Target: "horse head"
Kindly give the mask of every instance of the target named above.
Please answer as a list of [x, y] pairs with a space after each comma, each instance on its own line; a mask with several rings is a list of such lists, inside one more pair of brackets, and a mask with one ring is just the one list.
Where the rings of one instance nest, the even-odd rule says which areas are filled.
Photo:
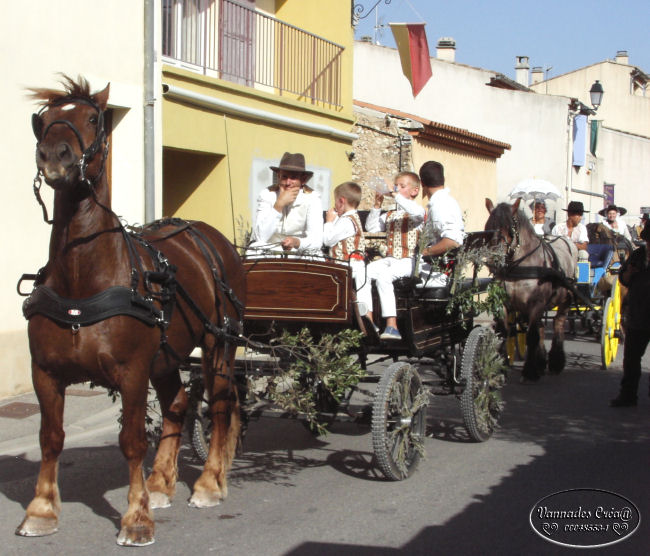
[[109, 85], [103, 90], [94, 94], [90, 93], [88, 81], [80, 77], [77, 83], [65, 75], [63, 77], [64, 92], [50, 89], [31, 89], [32, 97], [40, 101], [42, 106], [40, 110], [32, 116], [32, 127], [37, 140], [36, 154], [37, 178], [42, 174], [46, 183], [56, 190], [73, 190], [82, 184], [86, 189], [86, 194], [95, 186], [103, 174], [108, 148], [104, 126], [104, 114], [109, 94]]
[[519, 232], [521, 220], [519, 216], [519, 206], [522, 198], [518, 198], [511, 206], [507, 203], [501, 203], [495, 207], [491, 199], [485, 198], [485, 205], [490, 215], [485, 226], [485, 231], [492, 234], [490, 244], [495, 246], [504, 241], [509, 251], [515, 249], [519, 241]]

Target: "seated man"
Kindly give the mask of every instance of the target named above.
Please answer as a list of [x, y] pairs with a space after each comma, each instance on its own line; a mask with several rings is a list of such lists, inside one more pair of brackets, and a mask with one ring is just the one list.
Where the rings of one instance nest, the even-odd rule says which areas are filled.
[[306, 170], [304, 154], [298, 153], [293, 154], [285, 152], [278, 166], [270, 166], [271, 170], [277, 174], [277, 183], [262, 190], [258, 197], [250, 247], [253, 252], [264, 254], [268, 252], [303, 255], [309, 254], [320, 255], [322, 246], [323, 222], [321, 199], [317, 192], [310, 188], [307, 183], [314, 173]]
[[567, 218], [566, 222], [555, 226], [552, 231], [552, 235], [557, 236], [565, 236], [572, 240], [578, 249], [578, 261], [588, 261], [588, 256], [587, 247], [589, 240], [587, 229], [585, 225], [581, 222], [583, 215], [586, 211], [584, 209], [583, 203], [578, 201], [571, 201], [566, 210], [567, 214]]
[[[445, 188], [444, 167], [440, 162], [428, 161], [422, 165], [419, 172], [423, 191], [423, 196], [428, 199], [426, 220], [424, 230], [427, 245], [420, 254], [424, 257], [435, 257], [443, 255], [448, 251], [462, 245], [464, 237], [464, 225], [461, 211], [457, 202], [451, 195], [449, 189]], [[426, 279], [426, 285], [432, 287], [441, 287], [447, 284], [447, 274], [437, 272], [429, 275]], [[427, 265], [423, 263], [422, 270], [427, 270]]]

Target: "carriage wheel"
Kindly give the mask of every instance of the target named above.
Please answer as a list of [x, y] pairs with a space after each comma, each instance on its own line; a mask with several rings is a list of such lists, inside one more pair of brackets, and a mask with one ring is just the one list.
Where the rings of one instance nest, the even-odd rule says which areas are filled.
[[620, 287], [618, 283], [618, 278], [615, 278], [612, 288], [612, 295], [606, 302], [603, 311], [601, 335], [601, 360], [603, 369], [607, 369], [615, 359], [617, 354], [621, 327], [621, 318], [620, 309], [621, 305], [620, 294]]
[[372, 413], [372, 440], [374, 452], [379, 468], [388, 479], [396, 481], [403, 480], [411, 475], [424, 452], [424, 444], [426, 421], [426, 409], [429, 398], [428, 392], [424, 390], [420, 376], [411, 364], [404, 362], [398, 362], [390, 365], [378, 383], [374, 398]]
[[517, 356], [517, 336], [508, 336], [506, 340], [506, 353], [507, 357], [508, 365], [512, 366], [516, 360]]
[[479, 442], [489, 439], [495, 428], [500, 415], [502, 402], [499, 391], [505, 382], [504, 365], [501, 356], [495, 348], [498, 341], [493, 331], [486, 327], [476, 327], [470, 333], [465, 343], [461, 366], [461, 379], [465, 384], [461, 397], [461, 410], [465, 427], [472, 440]]
[[204, 395], [203, 381], [199, 370], [198, 375], [193, 375], [193, 379], [191, 383], [190, 398], [191, 407], [189, 409], [191, 417], [190, 432], [191, 445], [196, 456], [204, 463], [208, 458], [212, 424], [210, 417], [209, 407]]

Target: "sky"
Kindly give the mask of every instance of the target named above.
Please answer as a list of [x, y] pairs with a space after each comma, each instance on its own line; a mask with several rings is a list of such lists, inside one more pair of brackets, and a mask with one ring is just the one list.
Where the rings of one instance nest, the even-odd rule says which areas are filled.
[[[435, 57], [437, 41], [442, 37], [452, 37], [456, 42], [456, 62], [502, 73], [511, 79], [515, 78], [515, 56], [528, 56], [531, 69], [536, 66], [542, 67], [549, 78], [615, 57], [618, 50], [628, 51], [629, 63], [650, 74], [650, 0], [445, 0], [387, 0], [381, 0], [374, 11], [369, 12], [378, 0], [354, 0], [354, 4], [361, 4], [365, 9], [355, 31], [355, 40], [365, 35], [375, 37], [381, 45], [394, 48], [395, 44], [388, 23], [427, 23], [425, 28], [430, 52]], [[375, 25], [380, 27], [375, 36]]]

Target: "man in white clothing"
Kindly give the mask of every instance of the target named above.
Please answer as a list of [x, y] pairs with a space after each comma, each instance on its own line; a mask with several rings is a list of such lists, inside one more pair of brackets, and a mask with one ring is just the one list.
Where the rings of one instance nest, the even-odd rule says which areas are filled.
[[[449, 189], [445, 188], [444, 168], [441, 163], [434, 161], [427, 161], [420, 169], [420, 176], [424, 197], [428, 198], [427, 215], [424, 231], [427, 245], [422, 251], [421, 255], [426, 258], [440, 256], [450, 250], [462, 245], [464, 237], [464, 225], [460, 207], [455, 199], [451, 195]], [[446, 274], [439, 272], [431, 272], [431, 266], [423, 261], [421, 268], [421, 276], [428, 287], [441, 287], [446, 285], [448, 278]]]
[[252, 242], [249, 247], [258, 251], [267, 251], [298, 254], [321, 254], [323, 227], [322, 205], [318, 193], [305, 185], [314, 173], [305, 169], [304, 155], [300, 153], [293, 154], [285, 152], [278, 166], [270, 166], [271, 170], [277, 173], [277, 184], [262, 190], [258, 197], [252, 236]]
[[627, 211], [626, 209], [612, 204], [600, 210], [598, 214], [606, 218], [602, 223], [605, 227], [617, 234], [623, 235], [628, 241], [632, 241], [630, 233], [626, 224], [621, 218]]

